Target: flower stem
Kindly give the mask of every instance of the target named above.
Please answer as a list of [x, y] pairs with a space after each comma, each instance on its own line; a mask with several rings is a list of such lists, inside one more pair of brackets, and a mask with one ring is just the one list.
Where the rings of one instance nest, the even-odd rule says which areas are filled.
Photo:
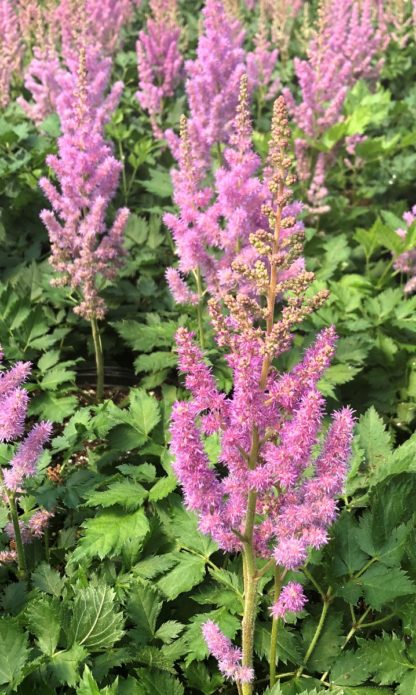
[[[253, 545], [253, 535], [257, 496], [255, 492], [251, 491], [248, 497], [248, 502], [245, 531], [244, 536], [248, 539], [244, 546], [245, 577], [244, 594], [244, 611], [242, 623], [242, 666], [248, 668], [253, 668], [254, 633], [254, 629], [256, 617], [256, 601], [257, 595], [256, 560]], [[242, 683], [242, 695], [252, 695], [253, 691], [253, 683]]]
[[96, 318], [91, 318], [91, 325], [95, 354], [97, 378], [96, 383], [96, 399], [98, 403], [102, 401], [104, 396], [104, 362], [102, 344], [98, 323]]
[[9, 504], [13, 527], [15, 536], [15, 540], [18, 564], [18, 570], [19, 578], [23, 579], [27, 584], [28, 580], [27, 568], [25, 554], [19, 523], [15, 494], [9, 494]]
[[316, 629], [310, 644], [308, 648], [303, 661], [303, 665], [297, 670], [296, 676], [299, 677], [303, 672], [315, 648], [323, 630], [331, 601], [331, 588], [330, 586], [323, 600], [323, 605], [321, 615]]
[[[276, 682], [276, 670], [278, 663], [277, 649], [278, 637], [279, 619], [274, 617], [273, 616], [271, 636], [270, 653], [269, 659], [270, 687], [272, 688]], [[274, 604], [278, 601], [281, 589], [282, 579], [280, 573], [279, 568], [275, 568], [274, 585]]]

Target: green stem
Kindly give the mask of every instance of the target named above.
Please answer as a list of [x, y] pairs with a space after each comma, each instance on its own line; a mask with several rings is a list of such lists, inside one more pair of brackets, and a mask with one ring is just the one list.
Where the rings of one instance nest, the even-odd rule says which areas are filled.
[[26, 562], [25, 553], [20, 530], [16, 500], [14, 494], [9, 494], [9, 504], [13, 527], [15, 536], [15, 540], [18, 564], [18, 569], [19, 577], [27, 583], [28, 581], [27, 567]]
[[313, 585], [322, 598], [323, 600], [325, 595], [325, 593], [324, 592], [318, 583], [306, 567], [303, 567], [302, 570], [305, 576]]
[[374, 557], [369, 560], [359, 572], [353, 575], [353, 579], [357, 579], [362, 576], [368, 568], [376, 562], [378, 561], [378, 558]]
[[[274, 617], [273, 616], [271, 638], [269, 662], [269, 682], [271, 689], [276, 682], [276, 670], [278, 663], [277, 647], [278, 637], [279, 619]], [[282, 580], [279, 568], [276, 568], [274, 578], [274, 604], [278, 601], [280, 595]]]
[[325, 623], [331, 600], [331, 592], [332, 590], [330, 586], [324, 598], [321, 616], [314, 634], [310, 644], [308, 648], [303, 661], [303, 665], [299, 668], [296, 674], [298, 678], [303, 672], [315, 648], [323, 630]]
[[96, 399], [99, 404], [102, 401], [104, 396], [104, 361], [101, 337], [98, 325], [97, 319], [93, 318], [91, 321], [92, 334], [94, 346], [97, 376], [96, 385]]

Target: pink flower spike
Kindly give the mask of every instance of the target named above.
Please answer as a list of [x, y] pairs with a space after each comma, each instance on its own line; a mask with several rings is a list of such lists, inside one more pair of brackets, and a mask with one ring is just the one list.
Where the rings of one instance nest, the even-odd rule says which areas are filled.
[[285, 619], [288, 612], [297, 613], [302, 611], [307, 601], [307, 599], [303, 591], [302, 585], [296, 582], [289, 582], [281, 591], [278, 601], [271, 606], [270, 611], [274, 619]]

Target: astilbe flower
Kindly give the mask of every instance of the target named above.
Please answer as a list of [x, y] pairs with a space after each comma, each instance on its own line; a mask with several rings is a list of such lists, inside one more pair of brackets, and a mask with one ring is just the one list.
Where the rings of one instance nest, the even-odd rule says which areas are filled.
[[133, 0], [60, 0], [55, 15], [55, 20], [60, 27], [62, 53], [65, 57], [77, 50], [82, 43], [98, 48], [103, 55], [112, 55], [120, 45], [122, 29], [132, 16], [134, 7]]
[[279, 90], [280, 80], [274, 75], [277, 65], [279, 52], [269, 40], [267, 29], [268, 21], [263, 2], [260, 6], [260, 12], [257, 30], [254, 40], [255, 47], [254, 50], [248, 53], [246, 58], [249, 83], [254, 86], [261, 89], [263, 98], [269, 100], [274, 98]]
[[277, 619], [285, 619], [287, 613], [291, 612], [296, 613], [302, 611], [307, 601], [305, 594], [304, 594], [302, 585], [297, 582], [289, 582], [282, 590], [276, 603], [274, 603], [270, 610], [272, 616]]
[[[413, 294], [416, 290], [416, 248], [412, 248], [400, 254], [394, 261], [394, 265], [395, 269], [402, 273], [409, 275], [410, 277], [405, 285], [404, 290], [406, 294]], [[406, 237], [408, 229], [412, 224], [416, 222], [416, 204], [411, 209], [402, 216], [406, 224], [406, 229], [400, 228], [396, 231], [402, 238]]]
[[[325, 131], [341, 119], [343, 106], [348, 92], [359, 78], [375, 78], [379, 73], [382, 64], [381, 60], [376, 61], [377, 55], [387, 46], [388, 38], [383, 21], [377, 26], [377, 21], [380, 17], [375, 10], [373, 0], [330, 0], [320, 7], [318, 25], [308, 47], [306, 60], [295, 58], [294, 65], [301, 92], [301, 102], [297, 104], [289, 90], [285, 88], [284, 93], [290, 111], [299, 127], [308, 138], [318, 140]], [[325, 173], [330, 157], [324, 153], [320, 153], [314, 170], [311, 169], [309, 149], [306, 139], [301, 138], [296, 141], [296, 149], [301, 179], [310, 182], [309, 199], [311, 204], [319, 209], [327, 192], [324, 185]]]
[[0, 551], [0, 565], [6, 565], [14, 563], [17, 561], [17, 554], [15, 550], [4, 550]]
[[[213, 145], [227, 142], [231, 131], [231, 127], [237, 105], [239, 80], [245, 71], [245, 53], [243, 48], [244, 32], [239, 20], [227, 15], [221, 0], [207, 0], [203, 12], [203, 32], [199, 38], [196, 59], [185, 62], [186, 78], [186, 91], [190, 111], [189, 132], [195, 157], [208, 166], [210, 151]], [[174, 155], [178, 150], [178, 143], [173, 133], [169, 131], [165, 133]]]
[[241, 683], [246, 682], [250, 682], [253, 678], [253, 674], [252, 669], [241, 667], [241, 658], [242, 656], [241, 649], [234, 647], [229, 639], [223, 635], [216, 624], [212, 621], [208, 621], [202, 625], [202, 631], [209, 650], [218, 661], [220, 671], [226, 676]]
[[411, 38], [414, 19], [413, 13], [414, 9], [414, 3], [409, 3], [408, 0], [390, 0], [386, 5], [384, 12], [385, 21], [391, 38], [402, 50]]
[[179, 272], [173, 269], [168, 269], [167, 278], [170, 289], [176, 301], [194, 304], [198, 302], [198, 296], [186, 287], [183, 275], [201, 273], [205, 276], [213, 274], [213, 260], [206, 248], [210, 242], [210, 227], [206, 223], [206, 212], [213, 194], [212, 188], [202, 186], [203, 174], [201, 169], [195, 161], [193, 156], [186, 119], [182, 116], [181, 123], [181, 137], [178, 158], [178, 169], [171, 173], [174, 191], [174, 201], [179, 209], [179, 214], [168, 213], [164, 214], [164, 222], [172, 233], [175, 242], [176, 252], [179, 257]]
[[[198, 304], [198, 295], [185, 284], [184, 276], [198, 276], [212, 295], [220, 295], [238, 281], [240, 291], [250, 294], [253, 288], [235, 269], [242, 263], [251, 265], [253, 270], [257, 257], [257, 252], [250, 243], [250, 233], [268, 223], [263, 208], [270, 200], [270, 192], [267, 180], [261, 180], [258, 175], [261, 159], [254, 151], [252, 140], [252, 127], [249, 106], [248, 79], [244, 74], [240, 81], [239, 99], [229, 143], [223, 151], [223, 164], [215, 171], [214, 187], [206, 187], [203, 182], [203, 167], [197, 168], [186, 121], [182, 120], [179, 169], [172, 174], [175, 201], [179, 208], [179, 215], [166, 214], [164, 220], [173, 235], [179, 260], [179, 271], [168, 269], [167, 280], [176, 302]], [[288, 217], [299, 214], [302, 205], [296, 202], [284, 210], [283, 215]], [[293, 273], [303, 269], [302, 259], [298, 259], [289, 272]], [[304, 229], [302, 223], [296, 220], [293, 232]]]
[[163, 138], [163, 133], [156, 118], [161, 114], [163, 107], [163, 100], [173, 96], [175, 89], [182, 79], [183, 69], [183, 59], [179, 47], [181, 31], [177, 21], [177, 0], [154, 0], [150, 4], [153, 16], [148, 19], [144, 29], [140, 32], [136, 46], [138, 65], [139, 89], [136, 96], [142, 108], [149, 113], [153, 132], [156, 138]]
[[24, 74], [24, 81], [25, 89], [31, 93], [32, 99], [30, 102], [23, 97], [18, 97], [17, 102], [23, 109], [28, 117], [30, 118], [38, 125], [48, 116], [54, 113], [56, 109], [57, 100], [62, 91], [62, 82], [64, 78], [65, 72], [55, 48], [51, 46], [44, 48], [35, 47], [33, 53], [33, 57]]
[[0, 108], [5, 108], [9, 102], [10, 98], [10, 86], [13, 75], [19, 68], [21, 63], [23, 47], [20, 32], [18, 19], [12, 3], [8, 0], [0, 0]]
[[[12, 443], [22, 438], [24, 432], [29, 398], [27, 392], [22, 386], [30, 373], [30, 363], [18, 362], [7, 371], [0, 372], [0, 442]], [[3, 482], [8, 491], [15, 493], [20, 491], [25, 479], [35, 475], [38, 461], [44, 446], [51, 434], [51, 424], [47, 422], [41, 422], [33, 427], [18, 446], [9, 463], [9, 467], [3, 471]], [[0, 363], [4, 355], [0, 350]]]
[[40, 179], [40, 186], [53, 206], [53, 211], [42, 210], [41, 217], [48, 231], [52, 249], [51, 264], [60, 275], [56, 283], [78, 290], [81, 300], [75, 311], [89, 320], [102, 318], [105, 313], [105, 303], [99, 292], [98, 282], [100, 277], [110, 281], [115, 278], [123, 256], [123, 234], [129, 213], [126, 208], [119, 209], [111, 228], [106, 225], [106, 214], [108, 206], [116, 191], [122, 166], [113, 156], [111, 147], [104, 139], [103, 128], [118, 100], [122, 86], [118, 82], [106, 98], [105, 93], [108, 84], [110, 63], [101, 59], [93, 49], [87, 53], [81, 51], [78, 71], [73, 63], [67, 77], [66, 89], [57, 100], [58, 115], [61, 121], [62, 135], [58, 141], [58, 155], [49, 155], [47, 162], [57, 176], [59, 189], [46, 178]]
[[[184, 328], [179, 329], [177, 336], [179, 367], [186, 375], [185, 384], [191, 392], [191, 400], [174, 404], [171, 424], [173, 467], [184, 492], [186, 507], [197, 514], [201, 531], [210, 535], [222, 550], [243, 553], [245, 560], [245, 608], [243, 624], [241, 664], [211, 626], [208, 631], [208, 639], [218, 653], [222, 670], [227, 671], [220, 661], [230, 653], [232, 677], [239, 679], [237, 668], [252, 669], [252, 638], [256, 608], [255, 574], [259, 558], [273, 560], [281, 571], [296, 569], [304, 565], [309, 548], [321, 548], [327, 541], [327, 529], [336, 517], [336, 498], [342, 492], [352, 440], [353, 417], [350, 408], [345, 408], [334, 414], [325, 437], [321, 436], [324, 413], [324, 398], [316, 388], [334, 353], [335, 333], [332, 327], [321, 332], [300, 363], [287, 373], [281, 373], [273, 364], [273, 360], [291, 347], [294, 327], [326, 300], [326, 290], [313, 295], [307, 292], [314, 277], [300, 265], [302, 231], [288, 210], [292, 209], [290, 187], [294, 180], [287, 148], [290, 135], [283, 97], [274, 104], [272, 135], [266, 179], [271, 201], [263, 208], [266, 224], [261, 228], [252, 227], [249, 239], [257, 258], [247, 266], [240, 262], [235, 269], [253, 287], [251, 293], [240, 293], [238, 280], [233, 290], [209, 301], [211, 320], [218, 346], [224, 350], [233, 375], [232, 395], [227, 397], [219, 391], [214, 378], [191, 334]], [[214, 433], [219, 436], [221, 473], [211, 466], [204, 448], [204, 437]], [[289, 589], [285, 590], [279, 610], [288, 604]], [[252, 693], [251, 687], [242, 687], [243, 693]], [[288, 272], [295, 264], [298, 272]]]

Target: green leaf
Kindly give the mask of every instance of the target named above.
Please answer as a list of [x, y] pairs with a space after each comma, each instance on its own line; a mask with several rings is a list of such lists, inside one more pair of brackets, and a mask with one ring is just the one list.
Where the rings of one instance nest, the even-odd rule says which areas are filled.
[[59, 651], [55, 653], [48, 663], [47, 667], [48, 673], [48, 678], [51, 682], [53, 686], [55, 683], [71, 687], [75, 687], [79, 679], [79, 666], [86, 657], [87, 653], [83, 647], [75, 643], [70, 649], [63, 651]]
[[367, 603], [375, 610], [379, 610], [386, 604], [399, 597], [410, 595], [416, 593], [416, 585], [412, 582], [404, 571], [398, 568], [387, 568], [381, 565], [376, 565], [371, 567], [355, 581], [361, 588]]
[[83, 676], [78, 687], [76, 691], [77, 695], [117, 695], [118, 691], [118, 679], [113, 685], [105, 687], [101, 690], [87, 665], [84, 668]]
[[152, 353], [149, 355], [140, 355], [134, 362], [136, 372], [151, 372], [149, 373], [160, 371], [169, 368], [175, 367], [177, 363], [177, 357], [175, 353], [158, 351]]
[[396, 692], [399, 695], [416, 695], [416, 669], [406, 674], [402, 679]]
[[223, 677], [218, 673], [211, 673], [204, 663], [194, 662], [187, 667], [185, 672], [188, 686], [206, 695], [214, 695], [219, 692], [219, 689], [223, 682]]
[[201, 582], [205, 575], [205, 563], [204, 559], [198, 556], [187, 553], [180, 552], [175, 554], [177, 561], [176, 566], [166, 574], [163, 578], [159, 580], [157, 584], [159, 588], [168, 599], [173, 600], [180, 594], [188, 591]]
[[174, 336], [178, 327], [176, 323], [167, 321], [157, 324], [149, 325], [130, 320], [125, 320], [111, 324], [130, 347], [139, 352], [150, 352], [156, 347], [171, 347], [174, 342]]
[[176, 477], [171, 476], [167, 476], [158, 480], [156, 484], [153, 486], [149, 492], [149, 501], [158, 501], [161, 499], [163, 499], [176, 489], [177, 485]]
[[54, 391], [60, 386], [66, 382], [75, 380], [75, 371], [66, 369], [59, 366], [49, 369], [41, 380], [40, 385], [43, 390], [50, 390]]
[[410, 662], [406, 656], [406, 648], [405, 643], [394, 635], [385, 635], [374, 640], [370, 640], [358, 639], [359, 648], [356, 653], [357, 656], [363, 664], [373, 675], [373, 680], [380, 685], [388, 685], [396, 683], [400, 683], [402, 679], [410, 669], [414, 670], [414, 665]]
[[383, 469], [389, 466], [391, 460], [392, 452], [391, 438], [388, 432], [386, 432], [384, 422], [372, 406], [360, 419], [357, 428], [357, 436], [359, 444], [365, 455], [366, 465], [366, 476], [369, 480], [370, 484], [375, 482], [383, 476]]
[[142, 390], [137, 389], [130, 392], [130, 408], [134, 421], [135, 426], [144, 436], [148, 436], [160, 420], [160, 412], [159, 405], [156, 399]]
[[184, 689], [180, 682], [174, 676], [164, 672], [152, 671], [142, 669], [138, 671], [138, 675], [140, 682], [144, 689], [143, 695], [184, 695]]
[[183, 630], [185, 626], [177, 621], [170, 620], [162, 624], [158, 629], [155, 634], [155, 636], [166, 644], [169, 644], [180, 635]]
[[371, 671], [362, 660], [361, 661], [354, 652], [350, 651], [349, 652], [345, 652], [339, 656], [331, 669], [331, 683], [342, 686], [346, 685], [353, 686], [360, 685], [367, 680], [371, 672]]
[[[328, 616], [314, 650], [308, 663], [308, 667], [313, 671], [324, 672], [330, 667], [332, 663], [338, 655], [343, 642], [342, 629], [342, 615], [333, 613]], [[319, 618], [308, 618], [303, 622], [302, 629], [303, 640], [306, 647], [308, 647], [315, 633]]]
[[42, 372], [46, 372], [57, 364], [60, 358], [60, 354], [59, 350], [51, 350], [43, 354], [37, 364], [38, 369]]
[[61, 615], [60, 604], [57, 599], [43, 597], [31, 602], [28, 607], [27, 612], [28, 625], [31, 632], [35, 635], [39, 647], [42, 652], [49, 656], [53, 655], [57, 647], [60, 635], [62, 618]]
[[86, 506], [93, 507], [102, 507], [106, 508], [115, 505], [119, 505], [128, 511], [133, 511], [142, 505], [148, 494], [144, 487], [138, 483], [126, 480], [122, 480], [111, 484], [106, 490], [100, 491], [95, 490], [87, 495]]
[[358, 570], [362, 568], [369, 556], [360, 547], [357, 539], [357, 535], [359, 528], [357, 523], [349, 512], [344, 512], [333, 528], [333, 537], [326, 553], [330, 560], [331, 566], [331, 570], [337, 576], [351, 575]]
[[124, 546], [129, 543], [131, 538], [144, 539], [149, 530], [149, 523], [144, 511], [140, 509], [130, 514], [111, 509], [107, 511], [100, 512], [94, 517], [85, 521], [83, 525], [84, 529], [84, 534], [72, 556], [73, 561], [78, 561], [84, 558], [91, 558], [98, 557], [102, 559], [107, 556], [112, 557], [120, 554]]
[[56, 597], [60, 597], [64, 586], [64, 580], [57, 571], [52, 568], [46, 563], [41, 563], [32, 574], [32, 584], [41, 591]]
[[129, 616], [138, 628], [144, 643], [151, 641], [155, 635], [156, 627], [156, 622], [162, 607], [162, 601], [159, 594], [150, 584], [138, 583], [133, 589], [130, 595], [127, 605], [127, 611]]
[[136, 564], [133, 569], [133, 573], [145, 579], [152, 579], [172, 568], [176, 563], [176, 558], [170, 553], [167, 554], [152, 556], [141, 561]]
[[10, 618], [2, 617], [0, 620], [0, 685], [10, 685], [14, 689], [19, 684], [23, 677], [23, 669], [28, 659], [29, 652], [27, 644], [27, 637], [14, 620]]
[[71, 645], [76, 644], [86, 647], [90, 651], [102, 651], [109, 648], [123, 636], [123, 614], [116, 609], [115, 602], [115, 592], [109, 586], [88, 586], [77, 591], [71, 611], [72, 615], [69, 627], [68, 638]]

